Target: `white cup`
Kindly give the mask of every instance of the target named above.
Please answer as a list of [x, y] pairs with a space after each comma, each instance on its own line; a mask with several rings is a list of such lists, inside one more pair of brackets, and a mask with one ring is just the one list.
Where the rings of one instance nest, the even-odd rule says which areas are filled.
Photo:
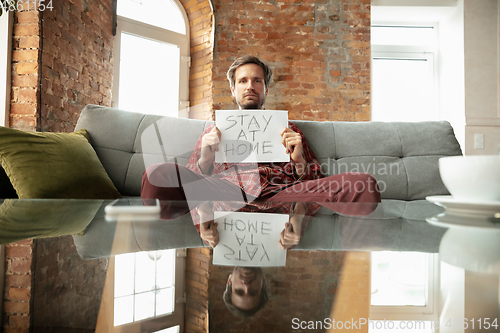
[[439, 169], [442, 180], [454, 199], [471, 202], [500, 201], [500, 155], [478, 155], [476, 156], [458, 156], [444, 157], [439, 159]]

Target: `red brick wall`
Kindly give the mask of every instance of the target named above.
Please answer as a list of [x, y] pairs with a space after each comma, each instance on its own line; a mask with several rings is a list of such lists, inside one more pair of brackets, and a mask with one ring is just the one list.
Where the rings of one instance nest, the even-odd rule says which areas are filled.
[[274, 70], [274, 81], [270, 88], [265, 108], [288, 110], [290, 119], [324, 120], [344, 120], [349, 121], [370, 120], [370, 0], [323, 0], [311, 1], [287, 0], [280, 2], [271, 1], [215, 0], [216, 26], [213, 72], [214, 87], [213, 92], [214, 109], [230, 109], [235, 107], [231, 100], [228, 83], [225, 75], [228, 67], [237, 57], [247, 54], [257, 55], [267, 62]]
[[40, 40], [39, 36], [40, 26], [40, 14], [31, 7], [29, 11], [27, 10], [15, 12], [15, 17], [13, 31], [12, 76], [11, 78], [12, 82], [10, 116], [10, 127], [25, 130], [35, 131], [39, 125], [39, 96], [40, 92], [39, 85], [39, 74]]
[[33, 282], [32, 278], [33, 274], [33, 240], [26, 240], [15, 243], [6, 245], [5, 250], [5, 275], [3, 301], [3, 311], [2, 316], [3, 332], [17, 332], [15, 333], [29, 332], [32, 309], [32, 301]]
[[34, 286], [32, 308], [33, 319], [32, 326], [35, 331], [53, 327], [73, 327], [92, 331], [96, 327], [107, 270], [108, 264], [107, 258], [86, 261], [80, 258], [77, 252], [71, 236], [42, 239], [36, 240], [36, 258], [34, 268]]
[[185, 331], [190, 332], [205, 333], [209, 332], [208, 327], [209, 322], [208, 313], [208, 304], [209, 296], [208, 292], [209, 280], [209, 266], [211, 258], [210, 253], [210, 249], [206, 248], [196, 248], [187, 250], [187, 255], [185, 281], [186, 302], [185, 317]]
[[196, 119], [210, 119], [211, 115], [213, 99], [212, 96], [212, 74], [213, 52], [213, 33], [214, 15], [209, 0], [181, 0], [189, 20], [191, 44], [190, 49], [191, 64], [190, 73], [189, 94], [191, 109], [188, 117]]
[[83, 2], [78, 0], [52, 0], [53, 10], [43, 12], [43, 34], [41, 60], [42, 64], [41, 99], [41, 131], [64, 132], [69, 132], [73, 131], [82, 109], [88, 104], [111, 106], [111, 92], [113, 72], [113, 65], [112, 6], [112, 0], [96, 0]]

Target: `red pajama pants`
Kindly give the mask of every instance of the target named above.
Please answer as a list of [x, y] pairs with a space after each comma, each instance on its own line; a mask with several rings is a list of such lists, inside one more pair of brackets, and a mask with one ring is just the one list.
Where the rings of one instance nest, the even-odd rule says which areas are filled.
[[[186, 214], [200, 202], [207, 201], [247, 201], [250, 205], [253, 200], [276, 202], [316, 202], [337, 212], [352, 215], [365, 215], [370, 213], [381, 199], [376, 180], [371, 175], [363, 173], [344, 173], [323, 178], [294, 183], [289, 185], [268, 185], [257, 198], [244, 193], [240, 187], [226, 180], [211, 176], [201, 175], [175, 163], [163, 163], [150, 166], [144, 172], [142, 182], [141, 197], [145, 199], [156, 198], [162, 201], [173, 201], [162, 205], [162, 217], [173, 218]], [[372, 203], [375, 205], [348, 205], [351, 203]]]

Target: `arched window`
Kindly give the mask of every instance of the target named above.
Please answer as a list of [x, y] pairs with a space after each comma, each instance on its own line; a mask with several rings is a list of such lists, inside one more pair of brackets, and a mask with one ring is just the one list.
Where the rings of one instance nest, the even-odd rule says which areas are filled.
[[190, 64], [189, 49], [189, 26], [187, 16], [181, 4], [176, 0], [117, 0], [117, 28], [114, 45], [114, 82], [112, 106], [131, 111], [152, 114], [187, 117], [185, 110], [189, 105], [188, 101], [189, 69]]

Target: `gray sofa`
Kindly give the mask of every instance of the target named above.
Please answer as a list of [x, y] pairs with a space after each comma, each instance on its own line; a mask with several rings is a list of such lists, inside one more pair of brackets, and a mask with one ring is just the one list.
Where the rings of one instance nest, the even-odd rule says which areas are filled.
[[[323, 208], [309, 226], [301, 242], [295, 249], [354, 250], [388, 250], [437, 252], [440, 240], [445, 230], [427, 224], [424, 219], [443, 211], [440, 207], [426, 201], [425, 196], [449, 194], [439, 176], [438, 159], [443, 156], [460, 155], [461, 151], [451, 126], [446, 122], [399, 123], [367, 122], [329, 122], [293, 121], [304, 133], [308, 143], [322, 165], [323, 171], [330, 175], [350, 171], [366, 172], [372, 174], [377, 180], [382, 193], [383, 202], [370, 216], [358, 217], [341, 216]], [[134, 113], [101, 106], [88, 105], [81, 114], [75, 130], [84, 128], [88, 131], [93, 146], [112, 181], [123, 196], [139, 196], [143, 170], [150, 164], [173, 160], [185, 165], [201, 133], [210, 122], [200, 120], [184, 119]], [[132, 234], [122, 241], [119, 252], [149, 250], [160, 248], [193, 247], [204, 246], [192, 224], [191, 218], [188, 214], [170, 222], [135, 223]], [[92, 258], [119, 253], [111, 249], [116, 224], [104, 221], [103, 205], [86, 231], [85, 236], [73, 236], [81, 257]]]

